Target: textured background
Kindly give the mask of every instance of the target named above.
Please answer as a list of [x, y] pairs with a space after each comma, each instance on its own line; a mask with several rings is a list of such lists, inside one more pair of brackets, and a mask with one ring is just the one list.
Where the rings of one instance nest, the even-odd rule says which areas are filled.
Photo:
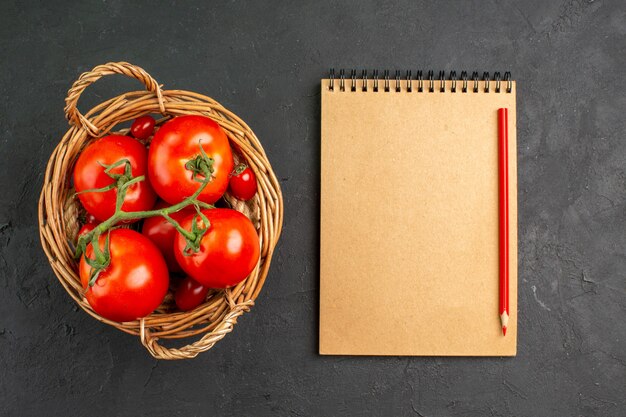
[[[626, 414], [626, 142], [624, 137], [626, 101], [626, 8], [623, 1], [470, 1], [430, 4], [408, 0], [395, 5], [372, 1], [250, 2], [132, 2], [119, 1], [4, 2], [0, 16], [0, 186], [0, 415], [135, 415], [356, 416], [622, 416]], [[321, 357], [317, 355], [319, 160], [319, 80], [332, 67], [511, 71], [518, 82], [519, 232], [519, 355], [515, 358], [381, 358]], [[286, 209], [284, 232], [269, 278], [257, 305], [220, 344], [194, 361], [158, 362], [151, 358], [136, 339], [100, 323], [76, 308], [55, 278], [39, 245], [36, 206], [47, 158], [67, 127], [62, 111], [65, 92], [80, 73], [109, 60], [126, 60], [146, 68], [164, 87], [193, 90], [211, 95], [244, 118], [261, 138], [283, 187]], [[122, 91], [140, 88], [139, 83], [114, 77], [97, 83], [80, 103], [82, 110]]]

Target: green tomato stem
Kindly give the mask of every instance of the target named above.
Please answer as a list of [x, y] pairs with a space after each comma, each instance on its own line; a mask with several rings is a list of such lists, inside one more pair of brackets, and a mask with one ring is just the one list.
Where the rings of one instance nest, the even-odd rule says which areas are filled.
[[[92, 268], [92, 279], [90, 279], [90, 286], [94, 284], [99, 273], [110, 264], [110, 254], [108, 248], [108, 236], [104, 251], [99, 248], [99, 237], [113, 228], [121, 222], [125, 222], [157, 216], [162, 216], [176, 228], [185, 238], [187, 242], [187, 247], [196, 252], [199, 248], [199, 242], [209, 226], [208, 219], [200, 212], [200, 208], [210, 209], [215, 207], [197, 199], [200, 194], [212, 180], [213, 166], [213, 159], [206, 154], [200, 145], [200, 154], [186, 164], [187, 168], [193, 173], [193, 177], [200, 185], [191, 196], [178, 203], [166, 208], [155, 210], [127, 212], [122, 209], [127, 191], [133, 185], [145, 180], [145, 176], [132, 177], [130, 163], [126, 160], [121, 160], [109, 166], [105, 166], [107, 174], [115, 180], [114, 186], [110, 188], [105, 186], [106, 190], [117, 188], [115, 211], [111, 217], [98, 225], [95, 229], [79, 237], [75, 254], [77, 258], [84, 254], [85, 259]], [[205, 226], [204, 230], [198, 227], [194, 219], [191, 231], [185, 229], [169, 215], [190, 206], [194, 206]], [[119, 175], [109, 174], [110, 169], [125, 164], [125, 174]], [[84, 251], [90, 241], [93, 247], [94, 259], [88, 259]], [[90, 191], [106, 191], [102, 190], [88, 190]]]

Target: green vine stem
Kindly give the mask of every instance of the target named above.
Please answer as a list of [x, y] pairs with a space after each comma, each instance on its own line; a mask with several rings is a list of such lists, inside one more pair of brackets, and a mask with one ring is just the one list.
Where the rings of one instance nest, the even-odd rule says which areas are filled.
[[[187, 243], [184, 251], [184, 255], [191, 255], [199, 250], [201, 239], [210, 226], [210, 221], [200, 210], [204, 208], [214, 208], [214, 206], [198, 200], [200, 194], [212, 180], [214, 170], [213, 166], [214, 160], [207, 155], [200, 144], [200, 154], [186, 163], [185, 168], [192, 172], [192, 178], [201, 184], [192, 195], [180, 202], [169, 207], [156, 210], [129, 212], [123, 210], [122, 208], [126, 194], [130, 186], [145, 180], [145, 175], [133, 177], [129, 160], [122, 159], [111, 165], [104, 165], [106, 174], [116, 181], [112, 185], [97, 189], [86, 190], [81, 192], [105, 192], [113, 189], [117, 189], [115, 212], [110, 218], [100, 224], [93, 230], [80, 236], [78, 240], [75, 255], [78, 260], [82, 254], [87, 263], [92, 269], [89, 282], [90, 287], [94, 285], [100, 272], [110, 265], [109, 238], [109, 231], [116, 227], [119, 223], [157, 216], [162, 216], [169, 222], [184, 236]], [[192, 205], [196, 210], [196, 216], [192, 224], [192, 230], [186, 230], [174, 219], [170, 215]], [[93, 259], [86, 256], [86, 247], [90, 242], [93, 247]], [[110, 172], [113, 168], [124, 165], [124, 174], [114, 174]], [[103, 233], [107, 233], [104, 249], [100, 248], [99, 239]], [[199, 217], [205, 226], [200, 228], [197, 221]]]

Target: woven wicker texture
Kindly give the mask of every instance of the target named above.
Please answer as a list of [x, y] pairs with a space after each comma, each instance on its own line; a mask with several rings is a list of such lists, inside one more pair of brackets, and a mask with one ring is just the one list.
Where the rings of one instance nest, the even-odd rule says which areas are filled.
[[[125, 62], [103, 64], [81, 75], [68, 92], [65, 113], [71, 127], [63, 137], [49, 159], [39, 203], [39, 223], [42, 246], [57, 277], [68, 293], [82, 309], [98, 320], [111, 325], [127, 333], [139, 336], [142, 343], [155, 358], [171, 360], [192, 358], [210, 348], [232, 330], [237, 318], [250, 309], [262, 288], [267, 276], [273, 252], [281, 231], [283, 214], [283, 203], [279, 184], [262, 147], [252, 130], [241, 119], [214, 100], [201, 94], [179, 90], [165, 90], [143, 69]], [[112, 132], [126, 132], [115, 127], [119, 124], [149, 113], [162, 114], [157, 126], [175, 116], [191, 114], [204, 115], [216, 121], [225, 131], [234, 150], [242, 156], [257, 176], [258, 193], [251, 201], [243, 203], [226, 194], [225, 199], [233, 208], [246, 214], [255, 223], [261, 244], [261, 257], [259, 263], [248, 278], [231, 289], [210, 292], [204, 304], [189, 312], [177, 312], [173, 306], [171, 289], [161, 306], [149, 316], [132, 322], [118, 323], [103, 318], [93, 311], [84, 297], [73, 254], [82, 208], [74, 194], [70, 181], [73, 165], [82, 149], [92, 140]], [[111, 74], [120, 74], [135, 78], [145, 85], [146, 90], [126, 93], [99, 104], [83, 115], [77, 110], [77, 103], [84, 89], [102, 77]], [[163, 339], [185, 339], [191, 343], [179, 348], [167, 347], [161, 343]]]

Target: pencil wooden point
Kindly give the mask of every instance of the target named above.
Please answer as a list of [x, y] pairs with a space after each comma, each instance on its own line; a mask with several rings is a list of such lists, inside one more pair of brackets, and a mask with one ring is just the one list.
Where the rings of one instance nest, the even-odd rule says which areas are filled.
[[507, 328], [509, 317], [508, 312], [504, 311], [500, 316], [503, 334], [505, 337]]

